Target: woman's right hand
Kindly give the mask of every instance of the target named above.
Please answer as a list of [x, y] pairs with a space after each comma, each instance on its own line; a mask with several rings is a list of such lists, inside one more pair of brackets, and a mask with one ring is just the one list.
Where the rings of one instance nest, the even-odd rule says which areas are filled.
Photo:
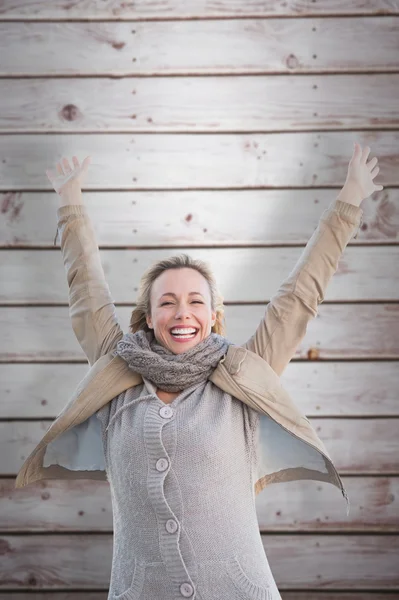
[[81, 166], [77, 157], [72, 156], [73, 168], [71, 167], [67, 158], [63, 157], [61, 162], [56, 164], [56, 172], [49, 169], [46, 170], [46, 174], [54, 189], [59, 195], [67, 194], [77, 188], [81, 189], [84, 178], [86, 175], [90, 161], [90, 156], [85, 157]]

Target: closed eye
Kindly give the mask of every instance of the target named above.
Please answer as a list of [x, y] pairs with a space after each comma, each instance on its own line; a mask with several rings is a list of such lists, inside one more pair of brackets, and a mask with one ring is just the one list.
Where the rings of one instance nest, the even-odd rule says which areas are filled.
[[[171, 302], [165, 302], [160, 305], [163, 306], [167, 304], [171, 304]], [[203, 302], [201, 301], [194, 301], [191, 303], [198, 303], [203, 304]]]

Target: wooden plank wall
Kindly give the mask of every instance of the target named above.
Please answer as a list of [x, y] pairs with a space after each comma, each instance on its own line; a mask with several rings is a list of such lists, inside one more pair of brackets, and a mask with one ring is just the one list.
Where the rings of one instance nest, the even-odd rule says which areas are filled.
[[0, 476], [0, 597], [15, 600], [106, 600], [112, 556], [112, 517], [108, 482], [46, 482], [14, 490], [16, 472], [87, 371], [87, 363], [70, 327], [66, 281], [59, 246], [53, 246], [58, 202], [44, 171], [63, 155], [93, 156], [84, 196], [97, 233], [105, 270], [125, 332], [143, 270], [156, 259], [182, 250], [211, 262], [225, 298], [227, 334], [236, 344], [246, 341], [262, 317], [265, 305], [294, 265], [323, 212], [343, 184], [354, 141], [370, 146], [381, 167], [377, 180], [386, 187], [363, 202], [364, 221], [357, 239], [350, 241], [318, 313], [281, 380], [316, 427], [343, 477], [352, 505], [348, 518], [340, 492], [328, 485], [308, 481], [271, 486], [256, 498], [259, 522], [266, 552], [284, 600], [385, 600], [399, 597], [399, 324], [399, 158], [399, 0], [335, 2], [199, 0], [125, 3], [116, 1], [4, 0], [0, 1]]

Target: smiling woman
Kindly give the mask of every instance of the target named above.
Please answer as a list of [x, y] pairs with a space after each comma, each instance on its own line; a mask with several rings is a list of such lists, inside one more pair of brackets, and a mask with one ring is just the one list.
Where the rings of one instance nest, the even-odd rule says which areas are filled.
[[[35, 481], [37, 477], [36, 463], [29, 463], [37, 455], [46, 469], [63, 468], [61, 474], [105, 470], [110, 486], [114, 519], [112, 568], [108, 600], [169, 600], [184, 597], [194, 600], [222, 600], [239, 597], [243, 600], [281, 600], [259, 533], [254, 495], [269, 483], [306, 478], [332, 482], [347, 496], [336, 470], [319, 439], [279, 383], [278, 374], [291, 359], [322, 299], [342, 252], [359, 223], [361, 210], [342, 201], [334, 202], [325, 213], [292, 273], [272, 298], [256, 331], [243, 347], [234, 347], [225, 336], [223, 300], [209, 266], [185, 254], [169, 257], [150, 266], [141, 279], [136, 308], [131, 313], [130, 332], [124, 334], [118, 322], [115, 307], [104, 276], [94, 230], [82, 201], [80, 185], [85, 167], [74, 157], [74, 170], [66, 159], [57, 164], [57, 175], [51, 175], [55, 190], [60, 190], [63, 205], [58, 214], [62, 254], [69, 284], [70, 314], [74, 331], [93, 368], [101, 368], [102, 383], [93, 385], [93, 396], [84, 407], [75, 404], [57, 418], [66, 421], [60, 437], [46, 437], [52, 443], [43, 457], [43, 444], [27, 459]], [[360, 165], [353, 163], [369, 191], [371, 173], [364, 173], [366, 152]], [[359, 185], [349, 180], [352, 201]], [[18, 480], [25, 480], [25, 464]]]

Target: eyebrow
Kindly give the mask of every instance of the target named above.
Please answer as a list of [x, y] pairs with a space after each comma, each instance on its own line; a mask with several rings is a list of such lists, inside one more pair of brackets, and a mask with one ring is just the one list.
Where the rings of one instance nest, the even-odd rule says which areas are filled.
[[[168, 293], [164, 293], [161, 297], [162, 298], [163, 296], [170, 295], [176, 298], [177, 297], [176, 294], [169, 292]], [[200, 292], [196, 292], [194, 291], [189, 293], [190, 296], [193, 295], [197, 294], [202, 296], [203, 298], [203, 296]]]

